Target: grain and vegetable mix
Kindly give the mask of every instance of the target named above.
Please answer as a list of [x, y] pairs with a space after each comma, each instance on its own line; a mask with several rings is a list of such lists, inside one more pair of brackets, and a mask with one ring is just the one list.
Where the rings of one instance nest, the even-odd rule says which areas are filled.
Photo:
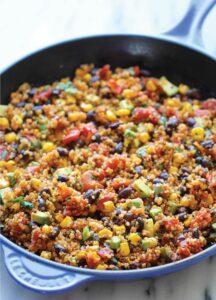
[[0, 119], [0, 212], [2, 233], [17, 244], [44, 258], [69, 265], [102, 270], [132, 269], [149, 267], [176, 261], [192, 255], [215, 243], [216, 239], [216, 110], [216, 99], [202, 99], [199, 91], [184, 84], [176, 86], [165, 77], [155, 78], [147, 71], [136, 66], [125, 69], [117, 68], [113, 72], [108, 64], [97, 70], [93, 65], [83, 65], [76, 70], [74, 79], [66, 78], [52, 84], [36, 88], [24, 82], [10, 97], [9, 106], [1, 106]]

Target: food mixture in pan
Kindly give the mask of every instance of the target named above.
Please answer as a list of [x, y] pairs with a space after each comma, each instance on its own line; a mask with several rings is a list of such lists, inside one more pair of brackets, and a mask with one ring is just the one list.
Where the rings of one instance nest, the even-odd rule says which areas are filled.
[[164, 264], [188, 257], [216, 243], [216, 98], [202, 99], [199, 91], [184, 84], [176, 86], [165, 77], [155, 78], [147, 71], [136, 66], [124, 69], [118, 67], [113, 72], [108, 64], [97, 70], [93, 65], [83, 65], [76, 70], [74, 78], [65, 78], [46, 86], [34, 87], [26, 83], [22, 84], [17, 91], [11, 94], [8, 106], [1, 106], [0, 119], [0, 210], [2, 234], [22, 247], [44, 258], [69, 265], [100, 270], [111, 270], [145, 268]]

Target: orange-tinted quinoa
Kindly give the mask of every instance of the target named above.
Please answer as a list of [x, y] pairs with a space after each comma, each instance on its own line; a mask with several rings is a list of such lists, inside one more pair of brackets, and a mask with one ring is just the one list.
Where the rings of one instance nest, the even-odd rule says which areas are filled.
[[69, 265], [104, 270], [131, 269], [142, 268], [164, 264], [190, 256], [215, 243], [216, 239], [216, 173], [215, 169], [216, 153], [216, 99], [207, 99], [201, 102], [199, 91], [182, 84], [175, 86], [164, 77], [157, 79], [138, 67], [118, 68], [113, 72], [108, 65], [96, 70], [93, 65], [84, 65], [76, 70], [74, 79], [67, 78], [46, 86], [35, 88], [24, 82], [15, 93], [11, 94], [9, 105], [0, 107], [0, 212], [2, 233], [20, 246], [45, 258]]

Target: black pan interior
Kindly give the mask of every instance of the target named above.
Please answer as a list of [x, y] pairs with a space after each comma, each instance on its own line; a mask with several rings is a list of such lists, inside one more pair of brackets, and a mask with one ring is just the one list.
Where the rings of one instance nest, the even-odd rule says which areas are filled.
[[133, 65], [138, 65], [151, 71], [153, 75], [158, 76], [165, 75], [172, 81], [176, 83], [184, 82], [194, 87], [201, 88], [204, 97], [216, 96], [216, 61], [210, 57], [206, 56], [199, 52], [162, 39], [140, 36], [120, 35], [122, 36], [108, 36], [94, 37], [66, 42], [46, 49], [29, 56], [11, 67], [1, 75], [1, 102], [7, 104], [9, 94], [17, 88], [21, 83], [26, 82], [34, 84], [35, 86], [48, 83], [66, 76], [72, 76], [74, 71], [80, 64], [87, 63], [93, 63], [97, 66], [101, 66], [105, 64], [109, 64], [113, 67], [120, 66], [125, 67]]

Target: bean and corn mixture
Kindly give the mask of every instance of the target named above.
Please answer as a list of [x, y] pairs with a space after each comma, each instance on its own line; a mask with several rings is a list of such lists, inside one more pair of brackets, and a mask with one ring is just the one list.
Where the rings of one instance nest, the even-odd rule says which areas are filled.
[[26, 83], [22, 84], [17, 91], [11, 94], [9, 106], [0, 106], [0, 213], [2, 234], [22, 247], [44, 258], [73, 266], [103, 270], [134, 269], [161, 265], [188, 257], [216, 243], [216, 99], [201, 99], [199, 91], [184, 84], [176, 86], [165, 77], [155, 78], [149, 72], [138, 67], [117, 68], [113, 72], [108, 64], [97, 70], [93, 65], [83, 65], [76, 70], [74, 78], [65, 78], [52, 84], [36, 88]]

